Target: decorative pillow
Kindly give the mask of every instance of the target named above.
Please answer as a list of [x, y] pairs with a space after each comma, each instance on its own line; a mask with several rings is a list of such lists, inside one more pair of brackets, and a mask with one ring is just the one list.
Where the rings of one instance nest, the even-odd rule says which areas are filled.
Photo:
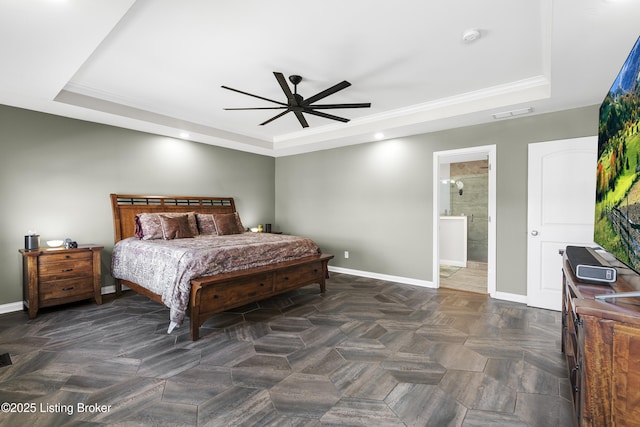
[[159, 216], [164, 239], [169, 240], [194, 237], [189, 222], [188, 217], [186, 214], [179, 216], [169, 216], [160, 214]]
[[244, 228], [241, 222], [239, 215], [235, 211], [234, 213], [224, 214], [214, 214], [214, 220], [218, 236], [219, 235], [240, 234], [244, 232]]
[[161, 215], [169, 217], [182, 216], [186, 215], [192, 237], [198, 235], [198, 229], [194, 211], [186, 213], [142, 213], [136, 216], [136, 236], [144, 240], [160, 239], [164, 239], [164, 236], [160, 216]]
[[214, 219], [214, 214], [203, 214], [197, 213], [196, 216], [199, 234], [204, 235], [218, 235], [217, 231], [216, 226]]

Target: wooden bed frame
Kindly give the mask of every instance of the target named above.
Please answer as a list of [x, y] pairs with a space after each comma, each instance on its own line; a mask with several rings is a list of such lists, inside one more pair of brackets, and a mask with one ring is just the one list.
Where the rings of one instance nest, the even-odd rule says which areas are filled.
[[[325, 279], [328, 275], [328, 262], [334, 255], [320, 254], [295, 260], [277, 263], [266, 266], [192, 279], [189, 307], [191, 337], [193, 341], [199, 340], [199, 327], [209, 318], [218, 313], [254, 302], [311, 284], [319, 283], [322, 294], [326, 291]], [[135, 215], [142, 213], [172, 212], [179, 213], [195, 212], [200, 213], [231, 213], [236, 211], [234, 199], [230, 197], [158, 196], [110, 194], [114, 224], [115, 242], [135, 235]], [[161, 297], [137, 284], [128, 281], [115, 279], [116, 296], [121, 294], [123, 284], [129, 288], [157, 302], [162, 303]]]

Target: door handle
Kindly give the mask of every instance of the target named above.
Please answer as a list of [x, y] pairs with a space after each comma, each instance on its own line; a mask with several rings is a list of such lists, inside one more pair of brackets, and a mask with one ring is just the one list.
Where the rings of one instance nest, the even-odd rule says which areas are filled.
[[532, 236], [537, 236], [539, 234], [537, 230], [532, 230], [531, 233]]

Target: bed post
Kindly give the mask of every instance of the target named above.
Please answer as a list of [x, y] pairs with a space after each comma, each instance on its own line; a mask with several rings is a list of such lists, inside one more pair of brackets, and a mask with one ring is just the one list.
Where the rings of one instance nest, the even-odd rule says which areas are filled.
[[119, 242], [122, 238], [121, 220], [120, 211], [118, 208], [118, 198], [117, 194], [112, 193], [110, 196], [112, 206], [112, 210], [114, 225], [114, 242]]

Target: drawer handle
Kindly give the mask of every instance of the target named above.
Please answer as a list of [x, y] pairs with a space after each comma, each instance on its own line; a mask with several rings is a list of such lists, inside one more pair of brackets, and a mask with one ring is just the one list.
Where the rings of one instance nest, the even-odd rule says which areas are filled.
[[73, 268], [69, 268], [71, 269], [62, 269], [62, 272], [69, 272], [73, 271]]
[[214, 294], [213, 299], [219, 299], [219, 295], [215, 295]]
[[263, 287], [266, 285], [264, 283], [260, 283], [260, 286]]
[[289, 280], [289, 278], [290, 277], [286, 276], [282, 279], [285, 280]]
[[65, 257], [66, 259], [70, 259], [72, 257], [70, 255], [66, 255]]
[[69, 291], [74, 289], [74, 287], [68, 287], [66, 288], [62, 288], [63, 291]]

